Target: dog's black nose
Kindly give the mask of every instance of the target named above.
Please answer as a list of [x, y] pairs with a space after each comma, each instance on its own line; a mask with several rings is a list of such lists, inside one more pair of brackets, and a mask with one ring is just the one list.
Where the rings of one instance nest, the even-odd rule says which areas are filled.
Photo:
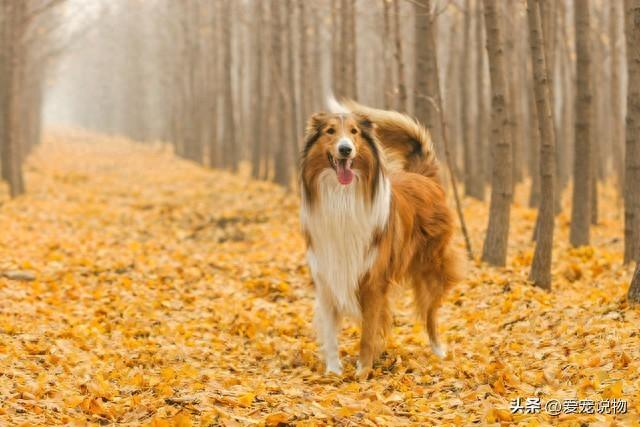
[[345, 156], [345, 157], [350, 155], [352, 151], [352, 147], [346, 144], [340, 144], [338, 148], [339, 153], [343, 156]]

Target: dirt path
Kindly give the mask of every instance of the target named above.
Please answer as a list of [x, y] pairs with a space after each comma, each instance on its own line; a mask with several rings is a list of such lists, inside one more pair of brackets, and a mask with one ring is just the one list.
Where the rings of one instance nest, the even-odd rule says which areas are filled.
[[[218, 171], [207, 170], [174, 157], [164, 148], [75, 132], [52, 134], [29, 161], [27, 169], [28, 195], [13, 201], [0, 198], [0, 272], [26, 271], [36, 275], [33, 281], [0, 278], [0, 425], [81, 423], [175, 425], [226, 425], [288, 422], [305, 425], [320, 423], [352, 425], [478, 425], [511, 420], [533, 425], [570, 421], [631, 423], [640, 410], [640, 310], [627, 308], [624, 297], [631, 270], [621, 267], [619, 219], [610, 213], [594, 231], [596, 248], [566, 249], [567, 217], [560, 216], [554, 271], [554, 294], [547, 294], [525, 284], [532, 249], [529, 239], [535, 214], [519, 205], [514, 210], [509, 268], [498, 270], [470, 265], [468, 279], [452, 292], [442, 310], [441, 330], [451, 355], [442, 362], [430, 353], [423, 329], [416, 323], [407, 293], [398, 294], [393, 338], [371, 381], [359, 383], [353, 380], [358, 331], [354, 323], [345, 324], [341, 341], [347, 373], [341, 378], [323, 376], [311, 327], [313, 293], [303, 256], [303, 242], [298, 232], [297, 198], [272, 185]], [[510, 414], [509, 399], [538, 396], [547, 399], [627, 399], [629, 415], [580, 415]], [[478, 202], [465, 201], [475, 246], [478, 253], [485, 226], [486, 207]], [[616, 204], [605, 188], [603, 206]]]

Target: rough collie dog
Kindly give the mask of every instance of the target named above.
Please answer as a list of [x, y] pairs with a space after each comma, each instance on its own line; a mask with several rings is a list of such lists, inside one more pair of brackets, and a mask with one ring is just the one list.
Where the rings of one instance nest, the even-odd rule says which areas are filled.
[[374, 359], [383, 350], [384, 339], [392, 323], [389, 302], [390, 288], [397, 283], [409, 282], [413, 288], [417, 309], [426, 326], [433, 353], [442, 358], [446, 354], [438, 339], [435, 315], [445, 293], [461, 277], [456, 253], [451, 247], [453, 227], [452, 219], [438, 175], [438, 166], [427, 131], [412, 119], [400, 113], [369, 108], [351, 101], [338, 102], [330, 98], [331, 113], [315, 113], [308, 122], [301, 166], [301, 222], [307, 245], [307, 260], [316, 289], [315, 322], [327, 372], [343, 373], [338, 351], [338, 335], [341, 318], [346, 315], [361, 320], [362, 328], [357, 378], [368, 378]]

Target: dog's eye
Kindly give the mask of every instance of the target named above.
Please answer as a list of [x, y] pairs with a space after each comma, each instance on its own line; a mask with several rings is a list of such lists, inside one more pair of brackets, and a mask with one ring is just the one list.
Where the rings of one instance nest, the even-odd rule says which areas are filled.
[[356, 134], [358, 133], [357, 129], [353, 128], [352, 130], [351, 128], [351, 133], [355, 135]]
[[335, 133], [335, 129], [331, 128], [329, 128], [328, 130], [327, 128], [327, 133], [329, 134], [333, 134]]

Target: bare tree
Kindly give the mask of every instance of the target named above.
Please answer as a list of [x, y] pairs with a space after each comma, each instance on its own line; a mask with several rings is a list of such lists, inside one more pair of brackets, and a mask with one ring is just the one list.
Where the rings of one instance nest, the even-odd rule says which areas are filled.
[[252, 99], [252, 106], [254, 111], [253, 118], [253, 132], [251, 148], [252, 152], [251, 156], [252, 164], [252, 177], [257, 179], [261, 177], [262, 151], [262, 146], [264, 137], [263, 133], [265, 126], [263, 119], [264, 100], [266, 96], [264, 84], [264, 40], [264, 33], [263, 28], [265, 25], [263, 3], [259, 2], [255, 4], [254, 19], [255, 25], [253, 29], [254, 33], [254, 53], [256, 60], [253, 79], [253, 90], [255, 95]]
[[570, 243], [574, 246], [588, 245], [590, 241], [591, 193], [591, 143], [590, 139], [591, 99], [591, 90], [590, 75], [591, 69], [589, 19], [590, 15], [588, 4], [590, 0], [574, 0], [577, 67], [576, 71], [577, 75], [574, 154], [574, 171], [570, 237]]
[[394, 20], [395, 57], [397, 70], [398, 87], [397, 92], [398, 95], [396, 109], [400, 111], [407, 111], [408, 101], [404, 64], [403, 49], [403, 45], [401, 33], [400, 14], [400, 0], [393, 0]]
[[343, 59], [347, 67], [345, 77], [345, 86], [346, 96], [354, 99], [358, 97], [357, 84], [358, 80], [357, 67], [357, 60], [356, 19], [357, 15], [356, 4], [356, 0], [342, 0], [344, 11], [343, 31], [345, 45], [343, 51], [345, 55]]
[[435, 38], [428, 35], [436, 33], [436, 22], [432, 20], [429, 2], [422, 0], [413, 1], [414, 9], [415, 34], [414, 45], [415, 69], [414, 74], [414, 115], [429, 128], [437, 149], [442, 149], [442, 133], [436, 101], [439, 88], [439, 82], [436, 77], [438, 74], [437, 65]]
[[463, 173], [465, 194], [469, 196], [475, 197], [474, 188], [475, 190], [474, 182], [477, 178], [474, 172], [476, 162], [473, 161], [474, 157], [474, 153], [472, 149], [471, 109], [472, 105], [471, 86], [471, 76], [470, 69], [472, 60], [471, 25], [471, 0], [465, 0], [464, 6], [463, 31], [463, 35], [464, 45], [461, 52], [462, 56], [460, 75], [460, 82], [463, 100], [461, 107], [462, 140], [463, 152]]
[[625, 204], [625, 223], [624, 227], [625, 243], [624, 262], [640, 261], [640, 0], [625, 0], [625, 25], [627, 56], [628, 80], [626, 131], [625, 180], [624, 200]]
[[[535, 93], [532, 80], [530, 85], [529, 92], [527, 97], [530, 114], [529, 121], [529, 151], [530, 153], [529, 166], [531, 177], [531, 185], [529, 199], [529, 207], [534, 208], [539, 208], [541, 192], [539, 160], [540, 150], [540, 137], [536, 107]], [[537, 226], [534, 235], [534, 240], [537, 233]]]
[[506, 261], [513, 185], [512, 180], [512, 146], [508, 129], [509, 123], [507, 115], [506, 98], [505, 59], [500, 24], [502, 20], [495, 0], [483, 0], [487, 39], [487, 43], [492, 91], [492, 138], [494, 142], [493, 156], [492, 188], [490, 205], [489, 222], [483, 248], [482, 260], [490, 264], [500, 266], [504, 265]]
[[344, 89], [343, 66], [346, 64], [342, 64], [341, 45], [342, 42], [341, 37], [343, 27], [340, 22], [344, 17], [338, 7], [338, 0], [331, 0], [331, 26], [333, 30], [331, 33], [331, 72], [332, 90], [341, 96], [344, 92], [345, 88]]
[[233, 63], [231, 26], [232, 16], [232, 6], [233, 0], [223, 0], [222, 17], [222, 31], [224, 46], [223, 65], [223, 74], [224, 122], [222, 142], [225, 166], [230, 167], [232, 171], [236, 171], [238, 166], [239, 158], [239, 150], [236, 129], [234, 103], [233, 82], [231, 68]]
[[610, 0], [609, 19], [609, 28], [610, 50], [611, 59], [610, 64], [610, 77], [611, 81], [610, 98], [610, 105], [612, 118], [611, 129], [611, 147], [613, 158], [613, 164], [617, 182], [618, 188], [622, 189], [624, 184], [623, 135], [623, 129], [621, 85], [620, 72], [621, 62], [620, 11], [620, 0]]
[[635, 272], [632, 279], [628, 292], [627, 298], [631, 303], [636, 304], [640, 303], [640, 261], [638, 261], [636, 265]]
[[476, 52], [476, 66], [475, 70], [476, 76], [476, 102], [477, 104], [475, 149], [476, 147], [475, 174], [475, 178], [472, 183], [472, 195], [480, 200], [484, 201], [485, 197], [485, 167], [487, 163], [487, 148], [488, 144], [487, 140], [488, 118], [487, 110], [485, 100], [485, 90], [486, 80], [485, 76], [486, 52], [484, 45], [484, 31], [481, 0], [476, 0], [475, 32]]
[[[290, 134], [287, 141], [290, 141], [292, 153], [297, 153], [299, 150], [299, 141], [302, 136], [302, 119], [300, 116], [300, 106], [299, 99], [296, 92], [296, 83], [295, 56], [297, 55], [295, 47], [294, 24], [296, 7], [295, 6], [294, 0], [287, 0], [287, 13], [285, 33], [287, 42], [286, 80], [287, 84], [283, 84], [282, 87], [288, 94], [288, 121], [290, 125]], [[297, 162], [292, 163], [297, 166]]]
[[305, 0], [298, 0], [299, 18], [300, 26], [299, 24], [300, 62], [299, 72], [300, 82], [299, 101], [300, 105], [301, 119], [306, 120], [312, 112], [310, 102], [313, 91], [311, 64], [309, 52], [309, 36], [313, 34], [312, 30], [309, 25], [308, 13]]
[[[282, 3], [278, 0], [271, 0], [271, 47], [272, 77], [275, 94], [274, 111], [283, 111], [287, 104], [284, 76], [285, 65], [283, 51], [282, 35], [284, 28], [282, 17]], [[290, 169], [291, 157], [289, 153], [289, 146], [287, 139], [289, 133], [286, 126], [275, 126], [275, 135], [276, 144], [274, 181], [279, 184], [286, 187], [290, 184], [291, 173]]]
[[[451, 154], [443, 105], [439, 74], [437, 53], [435, 49], [428, 52], [431, 58], [427, 58], [433, 67], [434, 72], [433, 79], [434, 91], [432, 101], [438, 116], [438, 120], [442, 134], [442, 144], [447, 164], [457, 212], [467, 251], [468, 259], [474, 259], [473, 252], [462, 209], [455, 176], [454, 171], [454, 162]], [[424, 16], [417, 15], [415, 19], [423, 19], [435, 23], [434, 18], [431, 12], [431, 5], [430, 0], [422, 0], [421, 6], [426, 13]], [[427, 30], [423, 35], [427, 38], [426, 42], [428, 46], [435, 46], [435, 41], [434, 26], [430, 25]]]
[[383, 7], [383, 24], [382, 39], [381, 43], [382, 47], [383, 73], [383, 89], [384, 109], [390, 109], [394, 108], [394, 93], [392, 59], [392, 47], [391, 43], [392, 37], [391, 32], [390, 0], [381, 0]]
[[8, 0], [4, 0], [1, 4], [2, 34], [0, 42], [2, 44], [0, 70], [0, 128], [1, 150], [0, 154], [2, 161], [2, 178], [9, 184], [10, 196], [15, 197], [24, 193], [25, 189], [22, 167], [22, 160], [19, 137], [20, 117], [19, 113], [20, 105], [20, 89], [19, 85], [20, 75], [24, 69], [25, 64], [24, 52], [22, 46], [26, 29], [25, 25], [26, 17], [26, 2], [20, 2]]
[[536, 115], [540, 138], [540, 159], [541, 195], [538, 224], [538, 233], [536, 237], [536, 245], [530, 274], [530, 278], [537, 286], [547, 289], [551, 289], [551, 268], [554, 227], [555, 148], [555, 130], [553, 122], [551, 95], [547, 77], [549, 73], [545, 60], [543, 32], [541, 24], [539, 0], [527, 0], [527, 12], [535, 94], [536, 102]]

